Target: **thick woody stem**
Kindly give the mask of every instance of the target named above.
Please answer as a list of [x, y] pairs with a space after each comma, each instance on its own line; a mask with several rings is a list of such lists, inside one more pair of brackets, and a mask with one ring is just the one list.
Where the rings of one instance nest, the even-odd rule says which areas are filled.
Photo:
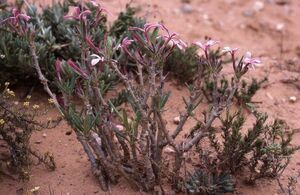
[[99, 170], [97, 161], [92, 150], [91, 149], [85, 138], [86, 137], [84, 137], [78, 133], [75, 134], [77, 134], [77, 138], [82, 145], [91, 163], [92, 167], [93, 174], [97, 177], [100, 183], [102, 191], [108, 191], [108, 185], [106, 180], [103, 175], [101, 170]]
[[39, 79], [42, 84], [44, 88], [44, 89], [53, 100], [54, 102], [54, 104], [60, 112], [62, 115], [63, 113], [59, 104], [57, 100], [56, 96], [50, 89], [48, 85], [48, 81], [45, 77], [41, 70], [38, 60], [38, 56], [37, 58], [35, 43], [34, 44], [33, 40], [29, 40], [29, 44], [31, 56], [33, 64], [38, 74]]
[[143, 116], [144, 117], [146, 116], [143, 110], [139, 100], [138, 99], [135, 94], [133, 90], [133, 86], [132, 85], [126, 76], [122, 74], [117, 66], [117, 64], [113, 62], [112, 61], [112, 66], [116, 72], [117, 74], [122, 80], [126, 87], [133, 99], [135, 103], [138, 107], [139, 110]]
[[[231, 103], [235, 93], [238, 88], [239, 83], [239, 79], [235, 78], [235, 80], [233, 86], [229, 95], [225, 103], [225, 105], [221, 105], [221, 103], [218, 103], [217, 97], [214, 97], [213, 108], [212, 108], [210, 116], [204, 127], [202, 128], [200, 132], [199, 132], [190, 140], [186, 140], [184, 145], [183, 150], [185, 152], [189, 151], [190, 149], [204, 137], [207, 136], [208, 131], [215, 119], [219, 116], [220, 116], [222, 110], [229, 107]], [[215, 94], [214, 92], [214, 96], [217, 96], [216, 92]], [[216, 84], [215, 87], [216, 88], [217, 88]]]

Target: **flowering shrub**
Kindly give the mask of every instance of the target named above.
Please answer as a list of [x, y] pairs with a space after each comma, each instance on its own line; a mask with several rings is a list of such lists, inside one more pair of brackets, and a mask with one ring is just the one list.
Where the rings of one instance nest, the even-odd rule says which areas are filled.
[[[37, 31], [34, 40], [36, 48], [36, 51], [41, 68], [46, 75], [49, 81], [53, 82], [55, 78], [55, 70], [53, 66], [57, 57], [66, 60], [71, 59], [75, 61], [79, 60], [81, 51], [79, 46], [81, 41], [76, 35], [76, 22], [72, 20], [65, 20], [64, 17], [70, 11], [69, 6], [80, 6], [79, 2], [70, 1], [66, 0], [66, 1], [55, 3], [50, 7], [48, 6], [43, 8], [41, 12], [37, 12], [35, 5], [25, 5], [23, 0], [21, 2], [16, 1], [16, 7], [20, 10], [26, 10], [26, 14], [31, 18], [27, 22], [29, 26], [34, 26]], [[0, 35], [0, 64], [1, 68], [0, 73], [0, 83], [9, 80], [14, 83], [22, 79], [30, 79], [28, 78], [38, 79], [33, 67], [30, 65], [31, 61], [31, 57], [29, 54], [29, 47], [28, 43], [24, 37], [16, 36], [16, 32], [8, 29], [1, 22]], [[104, 38], [105, 34], [109, 34], [119, 40], [128, 34], [128, 26], [139, 26], [144, 24], [144, 20], [134, 17], [135, 11], [136, 10], [128, 6], [125, 12], [120, 14], [119, 18], [113, 22], [112, 28], [108, 29], [105, 15], [101, 15], [100, 20], [95, 23], [93, 29], [90, 33], [91, 38], [95, 41], [98, 42]], [[3, 20], [11, 16], [11, 7], [4, 3], [0, 8], [0, 20]], [[89, 7], [91, 11], [90, 17], [97, 17], [99, 18], [97, 10], [92, 3], [89, 2], [84, 5]], [[119, 57], [117, 54], [115, 58]]]
[[[54, 170], [55, 168], [55, 164], [53, 156], [49, 153], [42, 155], [37, 152], [30, 147], [30, 138], [33, 132], [34, 131], [43, 128], [50, 128], [55, 125], [56, 121], [50, 121], [44, 124], [37, 121], [35, 117], [43, 113], [39, 105], [35, 104], [31, 105], [30, 100], [30, 96], [28, 96], [24, 102], [19, 102], [15, 96], [15, 93], [9, 88], [9, 84], [7, 81], [5, 84], [5, 88], [0, 94], [0, 143], [3, 143], [8, 152], [8, 159], [0, 157], [0, 165], [6, 164], [8, 169], [18, 174], [21, 179], [29, 179], [29, 166], [31, 165], [34, 158], [37, 159], [38, 163], [42, 163], [46, 165], [49, 169]], [[6, 171], [0, 169], [0, 175]], [[5, 168], [5, 166], [0, 166], [0, 167]]]
[[[275, 176], [284, 164], [281, 157], [289, 157], [297, 148], [290, 147], [291, 136], [286, 137], [285, 127], [276, 121], [269, 127], [266, 123], [266, 117], [253, 110], [253, 114], [257, 117], [257, 121], [244, 137], [240, 132], [245, 120], [241, 112], [232, 113], [232, 102], [237, 92], [240, 88], [241, 80], [251, 67], [252, 70], [261, 62], [248, 52], [238, 60], [237, 49], [225, 47], [218, 56], [212, 51], [212, 47], [220, 42], [209, 40], [205, 43], [197, 42], [193, 44], [202, 50], [203, 54], [197, 66], [197, 73], [193, 81], [187, 86], [190, 93], [188, 98], [182, 98], [185, 105], [175, 129], [170, 129], [166, 124], [165, 112], [168, 108], [167, 103], [169, 98], [172, 94], [165, 89], [165, 79], [164, 68], [168, 58], [176, 48], [184, 51], [188, 46], [176, 33], [170, 32], [167, 27], [159, 23], [147, 23], [142, 27], [129, 27], [129, 37], [123, 38], [121, 42], [110, 36], [104, 36], [99, 40], [91, 37], [105, 10], [98, 4], [91, 0], [92, 7], [87, 6], [75, 7], [74, 13], [65, 17], [78, 29], [74, 34], [79, 41], [80, 53], [78, 60], [70, 59], [62, 60], [58, 58], [55, 63], [59, 95], [54, 94], [49, 88], [47, 81], [37, 59], [35, 43], [33, 38], [37, 35], [35, 27], [28, 27], [28, 20], [21, 17], [15, 17], [1, 22], [13, 27], [11, 30], [22, 29], [15, 31], [28, 41], [33, 64], [45, 89], [53, 100], [53, 102], [74, 130], [91, 163], [93, 173], [98, 180], [103, 190], [107, 192], [110, 184], [115, 184], [120, 176], [128, 180], [132, 187], [147, 192], [157, 191], [164, 193], [163, 184], [167, 179], [175, 191], [203, 192], [198, 189], [207, 189], [206, 193], [233, 191], [234, 184], [231, 178], [237, 171], [246, 166], [252, 171], [259, 169], [262, 174], [251, 176], [251, 181], [270, 174]], [[199, 162], [204, 168], [190, 177], [186, 174], [185, 165], [186, 154], [192, 151], [199, 152]], [[124, 69], [115, 56], [121, 53], [136, 66], [136, 76]], [[228, 55], [232, 69], [232, 80], [225, 85], [222, 79], [222, 70]], [[205, 97], [205, 79], [209, 79], [212, 83], [211, 88], [211, 99], [210, 103], [203, 101]], [[216, 138], [216, 123], [221, 121], [221, 128], [224, 140], [221, 144]], [[116, 75], [121, 82], [118, 89], [112, 87], [112, 82], [106, 82]], [[206, 161], [202, 162], [204, 154], [213, 149], [216, 153]], [[186, 130], [185, 125], [190, 119], [197, 122], [191, 130]], [[172, 161], [168, 164], [165, 151], [168, 146], [172, 153]], [[211, 143], [211, 147], [201, 145], [201, 141], [208, 138]], [[92, 15], [92, 9], [96, 12], [96, 16]], [[196, 114], [201, 109], [202, 115]], [[209, 177], [213, 175], [212, 179], [200, 177]], [[213, 188], [216, 184], [218, 189]]]

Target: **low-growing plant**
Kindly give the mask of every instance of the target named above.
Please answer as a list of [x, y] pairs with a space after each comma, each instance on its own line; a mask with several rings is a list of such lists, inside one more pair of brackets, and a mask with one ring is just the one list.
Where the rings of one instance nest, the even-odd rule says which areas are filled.
[[204, 151], [199, 147], [197, 151], [199, 155], [199, 162], [196, 164], [200, 167], [195, 168], [194, 172], [188, 174], [187, 180], [185, 184], [186, 190], [189, 194], [220, 194], [230, 192], [235, 192], [235, 182], [233, 177], [229, 171], [224, 172], [223, 170], [219, 169], [218, 165], [218, 161], [212, 158], [210, 152]]
[[[167, 59], [164, 69], [166, 73], [170, 73], [182, 83], [192, 83], [200, 72], [204, 78], [204, 83], [202, 91], [207, 101], [212, 102], [212, 96], [213, 84], [213, 80], [210, 79], [202, 68], [203, 66], [203, 56], [199, 56], [197, 51], [197, 47], [192, 45], [183, 50], [176, 48], [174, 50]], [[241, 85], [234, 95], [237, 105], [243, 105], [246, 109], [246, 104], [253, 103], [252, 98], [261, 87], [263, 83], [267, 81], [266, 77], [258, 81], [257, 79], [253, 78], [251, 82], [247, 82], [243, 79], [241, 82]], [[228, 88], [232, 78], [227, 78], [222, 75], [221, 84], [218, 90], [220, 93], [224, 93]], [[209, 55], [219, 58], [224, 54], [220, 49], [210, 51]], [[224, 63], [225, 65], [228, 61], [230, 64], [230, 60], [224, 59]]]
[[[47, 77], [52, 83], [55, 79], [55, 69], [53, 65], [58, 57], [65, 60], [72, 59], [74, 62], [80, 60], [81, 48], [79, 47], [81, 40], [76, 36], [77, 26], [76, 21], [65, 20], [64, 16], [71, 11], [70, 6], [75, 6], [80, 7], [82, 3], [71, 0], [64, 0], [66, 1], [54, 3], [52, 6], [45, 6], [38, 13], [36, 5], [30, 5], [25, 1], [16, 2], [18, 9], [26, 10], [26, 14], [32, 18], [28, 21], [28, 25], [33, 26], [39, 30], [34, 39], [36, 51], [41, 68]], [[29, 54], [29, 46], [24, 37], [16, 36], [16, 32], [9, 31], [6, 27], [0, 24], [0, 64], [1, 68], [0, 75], [0, 83], [9, 80], [14, 83], [23, 79], [28, 80], [33, 78], [39, 80], [34, 68], [31, 65], [31, 57]], [[91, 2], [87, 2], [83, 4], [91, 11], [91, 17], [99, 19], [94, 23], [90, 33], [90, 39], [96, 42], [100, 42], [108, 34], [116, 38], [116, 41], [120, 41], [123, 37], [128, 35], [128, 26], [140, 26], [144, 24], [144, 20], [134, 16], [136, 10], [128, 5], [125, 12], [122, 12], [110, 29], [108, 29], [107, 20], [104, 14], [99, 17], [97, 9], [93, 6]], [[4, 2], [0, 13], [0, 20], [7, 18], [11, 13], [11, 8]], [[114, 58], [120, 58], [117, 53]], [[105, 8], [100, 8], [104, 10]]]
[[15, 98], [15, 94], [9, 87], [9, 83], [5, 83], [5, 88], [0, 94], [0, 141], [7, 150], [7, 155], [0, 155], [0, 175], [1, 175], [1, 172], [9, 175], [12, 173], [7, 173], [3, 170], [1, 168], [5, 168], [5, 164], [7, 166], [6, 170], [10, 170], [14, 173], [18, 174], [21, 179], [29, 179], [30, 173], [30, 166], [33, 161], [33, 156], [38, 162], [47, 165], [45, 166], [51, 170], [54, 170], [56, 166], [54, 160], [53, 156], [48, 152], [44, 154], [41, 154], [30, 147], [30, 138], [33, 132], [39, 129], [44, 128], [49, 128], [54, 127], [57, 121], [50, 121], [46, 123], [41, 123], [36, 120], [36, 117], [42, 113], [40, 106], [36, 104], [32, 105], [30, 103], [29, 96], [24, 102], [20, 102]]
[[175, 76], [180, 82], [181, 83], [191, 83], [194, 79], [197, 74], [200, 62], [201, 62], [200, 56], [197, 54], [198, 48], [194, 45], [188, 47], [184, 50], [180, 50], [179, 48], [175, 48], [174, 50], [167, 59], [166, 63], [164, 68], [165, 72], [169, 72]]
[[293, 195], [297, 192], [296, 190], [297, 184], [299, 180], [300, 176], [300, 171], [299, 169], [295, 175], [289, 175], [288, 177], [288, 181], [286, 185], [283, 184], [281, 180], [283, 178], [279, 177], [277, 178], [277, 182], [280, 188], [281, 193], [285, 195]]
[[227, 112], [225, 118], [220, 117], [222, 125], [221, 128], [221, 139], [217, 137], [216, 129], [212, 128], [209, 134], [210, 142], [216, 153], [219, 169], [225, 171], [230, 171], [231, 174], [234, 174], [242, 168], [248, 168], [250, 172], [247, 181], [253, 184], [257, 179], [269, 177], [274, 178], [287, 166], [291, 156], [300, 147], [292, 147], [290, 142], [291, 142], [293, 133], [288, 131], [287, 127], [283, 121], [277, 119], [270, 125], [266, 124], [267, 116], [268, 115], [253, 111], [253, 115], [257, 118], [252, 128], [248, 129], [246, 134], [242, 132], [242, 128], [245, 122], [245, 118], [240, 111], [234, 114]]
[[[241, 130], [245, 120], [241, 112], [232, 113], [232, 104], [235, 96], [240, 87], [243, 76], [248, 72], [249, 68], [254, 68], [260, 61], [252, 57], [249, 51], [242, 57], [237, 59], [236, 50], [226, 47], [221, 51], [215, 52], [211, 48], [219, 42], [210, 40], [204, 43], [198, 42], [193, 44], [202, 49], [203, 55], [192, 83], [187, 85], [190, 95], [182, 98], [186, 108], [180, 114], [179, 122], [173, 130], [167, 126], [165, 114], [171, 93], [164, 88], [166, 76], [164, 70], [167, 60], [176, 48], [184, 50], [187, 46], [176, 33], [172, 33], [161, 23], [146, 23], [143, 28], [135, 27], [129, 28], [131, 38], [126, 37], [119, 43], [114, 37], [105, 36], [99, 41], [92, 39], [91, 34], [97, 26], [93, 25], [102, 18], [94, 17], [90, 9], [96, 9], [96, 16], [102, 17], [103, 8], [98, 4], [91, 0], [92, 8], [85, 6], [76, 7], [72, 15], [64, 18], [71, 19], [78, 31], [74, 34], [80, 42], [79, 46], [81, 53], [78, 60], [69, 59], [65, 60], [57, 59], [55, 64], [57, 77], [56, 81], [61, 95], [58, 96], [50, 90], [47, 80], [39, 64], [34, 38], [40, 32], [28, 24], [30, 17], [19, 12], [13, 16], [1, 22], [28, 41], [32, 62], [45, 89], [76, 134], [78, 140], [82, 145], [91, 163], [93, 173], [98, 180], [103, 190], [107, 191], [110, 185], [116, 183], [121, 175], [135, 188], [141, 191], [151, 192], [156, 191], [164, 193], [164, 183], [167, 179], [175, 191], [203, 192], [210, 194], [217, 192], [232, 191], [233, 185], [231, 178], [237, 170], [248, 166], [250, 170], [259, 168], [261, 175], [250, 176], [252, 180], [271, 174], [276, 174], [282, 165], [281, 157], [289, 157], [297, 149], [289, 147], [291, 136], [285, 137], [284, 127], [277, 121], [272, 125], [268, 126], [264, 115], [253, 112], [257, 119], [246, 135], [242, 135]], [[189, 176], [183, 174], [185, 161], [185, 154], [191, 151], [199, 151], [199, 147], [202, 151], [215, 149], [214, 163], [206, 164], [205, 169], [199, 169]], [[119, 52], [136, 65], [136, 77], [130, 72], [124, 70], [122, 65], [114, 56]], [[232, 70], [232, 80], [224, 86], [222, 72], [224, 64], [228, 64], [228, 53]], [[203, 91], [206, 79], [212, 82], [211, 89], [211, 101], [207, 102]], [[121, 81], [117, 89], [112, 87], [104, 78], [110, 78], [115, 74]], [[167, 146], [173, 150], [172, 161], [168, 163], [164, 152]], [[219, 143], [216, 130], [220, 120], [224, 141]], [[209, 137], [212, 147], [202, 146], [201, 141]], [[192, 120], [196, 122], [191, 130], [186, 130], [185, 125]], [[270, 157], [278, 162], [269, 161]], [[202, 109], [202, 114], [197, 114]]]

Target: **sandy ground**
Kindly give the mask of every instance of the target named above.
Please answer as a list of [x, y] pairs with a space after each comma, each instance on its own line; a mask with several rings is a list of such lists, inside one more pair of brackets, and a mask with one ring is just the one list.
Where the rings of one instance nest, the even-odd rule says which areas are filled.
[[[205, 35], [221, 41], [222, 46], [240, 47], [240, 55], [249, 50], [256, 56], [260, 57], [263, 62], [262, 66], [251, 72], [245, 76], [249, 79], [254, 76], [261, 79], [268, 74], [269, 81], [256, 95], [255, 100], [263, 103], [259, 105], [260, 110], [268, 112], [271, 118], [285, 119], [292, 129], [300, 129], [300, 50], [300, 0], [264, 0], [260, 1], [246, 0], [192, 0], [189, 5], [182, 4], [180, 0], [136, 0], [132, 3], [141, 8], [139, 15], [147, 17], [148, 21], [162, 21], [171, 29], [180, 34], [183, 39], [189, 42], [204, 40]], [[54, 154], [57, 165], [57, 171], [49, 172], [42, 166], [37, 166], [32, 169], [30, 182], [22, 183], [5, 178], [0, 184], [0, 194], [13, 195], [40, 185], [40, 194], [50, 194], [50, 188], [56, 194], [84, 195], [97, 194], [104, 194], [92, 175], [89, 163], [81, 146], [77, 141], [74, 134], [66, 135], [70, 129], [66, 122], [62, 122], [57, 128], [34, 133], [32, 140], [32, 147], [44, 152], [48, 151]], [[263, 180], [254, 186], [247, 186], [240, 182], [236, 191], [245, 195], [260, 194], [271, 195], [278, 194], [278, 187], [275, 181]], [[182, 104], [178, 97], [187, 94], [185, 90], [179, 89], [171, 82], [166, 85], [172, 92], [167, 115], [170, 125], [172, 120], [182, 108]], [[128, 1], [124, 0], [102, 0], [103, 4], [112, 12], [111, 21], [123, 9]], [[282, 179], [285, 183], [288, 175], [294, 175], [295, 171], [300, 169], [300, 151], [294, 155]], [[131, 190], [126, 183], [122, 182], [113, 188], [111, 194], [141, 194]], [[47, 98], [37, 93], [33, 100], [40, 103], [46, 102]], [[300, 145], [300, 133], [295, 133], [293, 144]], [[290, 96], [295, 96], [298, 100], [293, 103], [288, 100]], [[52, 110], [47, 117], [57, 115], [56, 111]], [[300, 182], [295, 193], [300, 195]], [[35, 144], [36, 140], [41, 140], [41, 144]], [[46, 137], [41, 136], [46, 133]], [[43, 3], [45, 1], [36, 1]]]

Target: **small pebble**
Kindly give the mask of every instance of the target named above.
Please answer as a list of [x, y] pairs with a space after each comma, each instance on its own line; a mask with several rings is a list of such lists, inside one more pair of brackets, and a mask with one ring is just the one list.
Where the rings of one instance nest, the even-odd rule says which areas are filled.
[[202, 16], [204, 20], [209, 20], [209, 18], [208, 14], [203, 14]]
[[256, 1], [253, 6], [253, 10], [257, 12], [262, 11], [264, 8], [264, 3], [261, 1]]
[[271, 100], [274, 100], [273, 96], [269, 93], [266, 93], [267, 97]]
[[177, 15], [179, 15], [181, 13], [180, 9], [177, 9], [177, 8], [173, 10], [173, 13]]
[[41, 140], [37, 140], [36, 142], [35, 140], [35, 144], [41, 144], [43, 142]]
[[174, 124], [179, 124], [180, 120], [180, 117], [178, 116], [173, 119]]
[[280, 23], [276, 25], [276, 30], [279, 32], [283, 31], [284, 27], [284, 24], [282, 23]]
[[48, 134], [44, 133], [41, 135], [45, 138], [48, 136], [46, 135]]
[[298, 99], [294, 96], [290, 96], [289, 99], [290, 102], [295, 103], [297, 100]]
[[190, 4], [186, 3], [183, 3], [180, 8], [181, 12], [186, 13], [192, 13], [193, 12], [193, 8]]
[[248, 9], [243, 11], [243, 15], [246, 17], [250, 17], [254, 16], [255, 13], [254, 12], [252, 9]]

